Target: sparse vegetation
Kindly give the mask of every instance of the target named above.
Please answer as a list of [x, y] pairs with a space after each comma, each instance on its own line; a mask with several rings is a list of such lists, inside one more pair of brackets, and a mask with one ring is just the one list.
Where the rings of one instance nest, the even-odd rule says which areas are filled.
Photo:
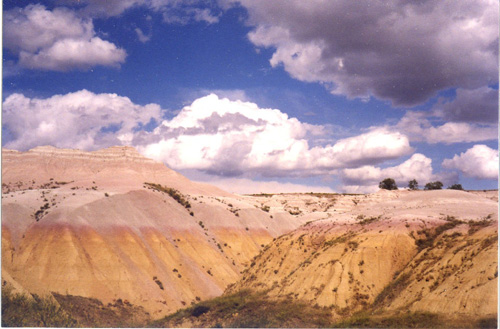
[[53, 293], [53, 295], [63, 310], [77, 320], [78, 326], [85, 327], [123, 327], [127, 328], [136, 327], [144, 327], [150, 320], [150, 315], [142, 307], [133, 305], [127, 300], [117, 299], [112, 302], [105, 304], [94, 298], [88, 298], [79, 296], [75, 296], [66, 294], [64, 295]]
[[373, 307], [379, 307], [389, 303], [391, 301], [409, 284], [410, 274], [405, 272], [404, 274], [400, 275], [393, 281], [386, 286], [375, 299], [373, 303]]
[[[40, 209], [35, 212], [33, 216], [37, 222], [44, 217], [47, 213], [47, 211], [50, 207], [49, 203], [45, 203], [44, 205], [40, 207]], [[43, 199], [47, 201], [49, 200], [45, 199]]]
[[424, 237], [416, 240], [417, 245], [419, 250], [422, 250], [429, 247], [433, 246], [435, 239], [444, 232], [453, 228], [458, 225], [466, 223], [464, 221], [458, 220], [451, 216], [447, 216], [445, 220], [448, 221], [444, 224], [433, 228], [423, 229], [416, 232], [420, 235], [424, 234]]
[[436, 328], [441, 327], [443, 322], [437, 314], [421, 312], [417, 312], [415, 313], [411, 312], [399, 314], [382, 316], [380, 315], [374, 316], [365, 311], [354, 314], [354, 315], [349, 318], [339, 322], [334, 325], [335, 328]]
[[288, 210], [288, 212], [292, 215], [296, 216], [301, 214], [302, 212], [298, 207], [294, 207], [293, 209]]
[[473, 234], [482, 228], [483, 228], [490, 225], [492, 222], [492, 220], [485, 218], [484, 219], [477, 221], [472, 221], [472, 220], [468, 222], [469, 227], [468, 234], [471, 235]]
[[186, 320], [191, 321], [193, 327], [228, 327], [239, 328], [244, 327], [248, 328], [255, 327], [267, 328], [272, 327], [326, 327], [331, 325], [331, 314], [329, 308], [314, 307], [305, 302], [299, 302], [288, 299], [274, 299], [269, 297], [263, 292], [253, 292], [249, 290], [243, 290], [236, 293], [215, 298], [207, 301], [203, 301], [188, 308], [182, 309], [173, 314], [152, 323], [152, 327], [171, 327], [183, 324]]
[[10, 289], [6, 287], [2, 287], [2, 313], [1, 322], [3, 327], [76, 327], [78, 322], [58, 306], [56, 302], [48, 297], [44, 298], [34, 295], [31, 298], [25, 295], [17, 294], [13, 294]]
[[159, 184], [157, 184], [145, 182], [144, 184], [154, 190], [156, 190], [167, 194], [187, 209], [189, 210], [191, 207], [191, 205], [184, 195], [183, 195], [177, 190], [173, 188], [165, 187]]
[[365, 218], [364, 215], [359, 223], [359, 224], [364, 226], [365, 225], [366, 225], [379, 220], [381, 217], [382, 216], [375, 217], [371, 217]]
[[249, 196], [260, 197], [268, 197], [268, 198], [273, 196], [274, 195], [276, 194], [262, 193], [258, 193], [260, 194], [249, 194]]

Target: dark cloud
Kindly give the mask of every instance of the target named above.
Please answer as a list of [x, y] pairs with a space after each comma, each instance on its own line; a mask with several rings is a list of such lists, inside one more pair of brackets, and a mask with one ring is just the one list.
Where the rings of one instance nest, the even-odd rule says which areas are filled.
[[248, 24], [255, 27], [248, 37], [256, 46], [276, 48], [271, 61], [272, 66], [283, 65], [286, 71], [299, 80], [325, 83], [334, 92], [352, 98], [373, 96], [391, 101], [394, 105], [411, 106], [424, 102], [441, 90], [456, 87], [471, 89], [498, 82], [498, 2], [486, 0], [478, 1], [350, 1], [306, 1], [300, 0], [281, 2], [262, 0], [240, 0], [240, 4], [249, 10]]
[[462, 122], [494, 123], [498, 123], [498, 90], [486, 87], [482, 87], [474, 90], [457, 89], [456, 98], [452, 101], [447, 102], [441, 99], [439, 103], [434, 106], [434, 110], [441, 116], [448, 120]]

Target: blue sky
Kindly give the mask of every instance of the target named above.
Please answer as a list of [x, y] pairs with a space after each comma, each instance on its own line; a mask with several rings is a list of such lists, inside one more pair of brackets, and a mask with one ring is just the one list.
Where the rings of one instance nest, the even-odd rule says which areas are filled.
[[157, 160], [195, 180], [207, 181], [235, 192], [315, 191], [376, 192], [379, 180], [392, 176], [402, 188], [415, 177], [422, 186], [431, 181], [440, 180], [447, 186], [457, 182], [469, 189], [497, 189], [498, 171], [498, 1], [424, 2], [394, 0], [382, 4], [369, 1], [263, 1], [137, 0], [115, 1], [79, 0], [36, 1], [4, 1], [2, 146], [23, 151], [41, 145], [92, 150], [119, 144], [135, 146], [141, 153]]

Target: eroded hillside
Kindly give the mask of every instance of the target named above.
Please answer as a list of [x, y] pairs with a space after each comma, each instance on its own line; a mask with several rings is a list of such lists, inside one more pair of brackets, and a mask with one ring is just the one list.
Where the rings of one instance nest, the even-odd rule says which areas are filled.
[[[287, 194], [242, 196], [230, 194], [209, 185], [192, 182], [161, 164], [141, 156], [132, 148], [118, 147], [92, 152], [86, 152], [43, 147], [24, 152], [3, 150], [2, 183], [2, 281], [14, 291], [42, 295], [52, 294], [65, 309], [73, 309], [80, 304], [86, 307], [77, 312], [76, 318], [86, 318], [87, 308], [99, 313], [101, 301], [114, 320], [124, 310], [140, 310], [141, 319], [158, 318], [193, 304], [194, 308], [154, 325], [199, 326], [250, 324], [249, 319], [270, 308], [265, 321], [255, 324], [276, 326], [291, 313], [283, 310], [306, 310], [281, 324], [293, 326], [322, 326], [340, 323], [354, 314], [393, 316], [394, 323], [402, 323], [399, 314], [406, 314], [404, 321], [431, 320], [432, 325], [451, 317], [476, 321], [497, 318], [498, 191], [382, 191], [366, 195], [317, 194]], [[248, 299], [248, 303], [234, 302], [234, 298]], [[315, 314], [314, 321], [309, 323], [307, 314]], [[210, 298], [222, 295], [222, 299], [211, 302]]]
[[146, 308], [154, 318], [197, 301], [220, 295], [229, 284], [237, 281], [246, 263], [274, 238], [301, 225], [305, 221], [284, 211], [273, 211], [272, 215], [242, 197], [232, 195], [209, 185], [192, 182], [161, 164], [141, 156], [132, 148], [118, 147], [92, 152], [86, 152], [42, 147], [26, 152], [3, 150], [2, 183], [2, 277], [19, 291], [26, 291], [43, 295], [50, 292], [96, 298], [106, 303], [121, 299]]
[[400, 191], [396, 192], [380, 191], [375, 199], [385, 196], [375, 202], [371, 196], [363, 197], [347, 212], [311, 222], [290, 233], [277, 238], [255, 258], [238, 283], [230, 287], [229, 292], [247, 289], [267, 291], [269, 295], [290, 298], [332, 308], [339, 318], [369, 307], [392, 311], [401, 310], [420, 311], [477, 317], [497, 316], [497, 256], [498, 240], [497, 203], [489, 197], [492, 192], [474, 193], [459, 191], [444, 190], [440, 191]]

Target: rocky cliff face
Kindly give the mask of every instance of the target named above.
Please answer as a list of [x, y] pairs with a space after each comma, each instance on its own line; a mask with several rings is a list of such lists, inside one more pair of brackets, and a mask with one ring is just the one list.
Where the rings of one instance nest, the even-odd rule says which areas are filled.
[[40, 294], [51, 292], [97, 298], [106, 302], [121, 299], [145, 307], [155, 318], [196, 301], [220, 295], [227, 285], [236, 281], [247, 262], [275, 237], [295, 228], [304, 222], [284, 211], [275, 212], [273, 216], [255, 206], [243, 197], [235, 196], [211, 186], [192, 182], [161, 164], [141, 156], [133, 148], [119, 147], [93, 152], [88, 152], [41, 147], [25, 152], [3, 150], [2, 177], [2, 257], [3, 279], [10, 282], [18, 289]]

